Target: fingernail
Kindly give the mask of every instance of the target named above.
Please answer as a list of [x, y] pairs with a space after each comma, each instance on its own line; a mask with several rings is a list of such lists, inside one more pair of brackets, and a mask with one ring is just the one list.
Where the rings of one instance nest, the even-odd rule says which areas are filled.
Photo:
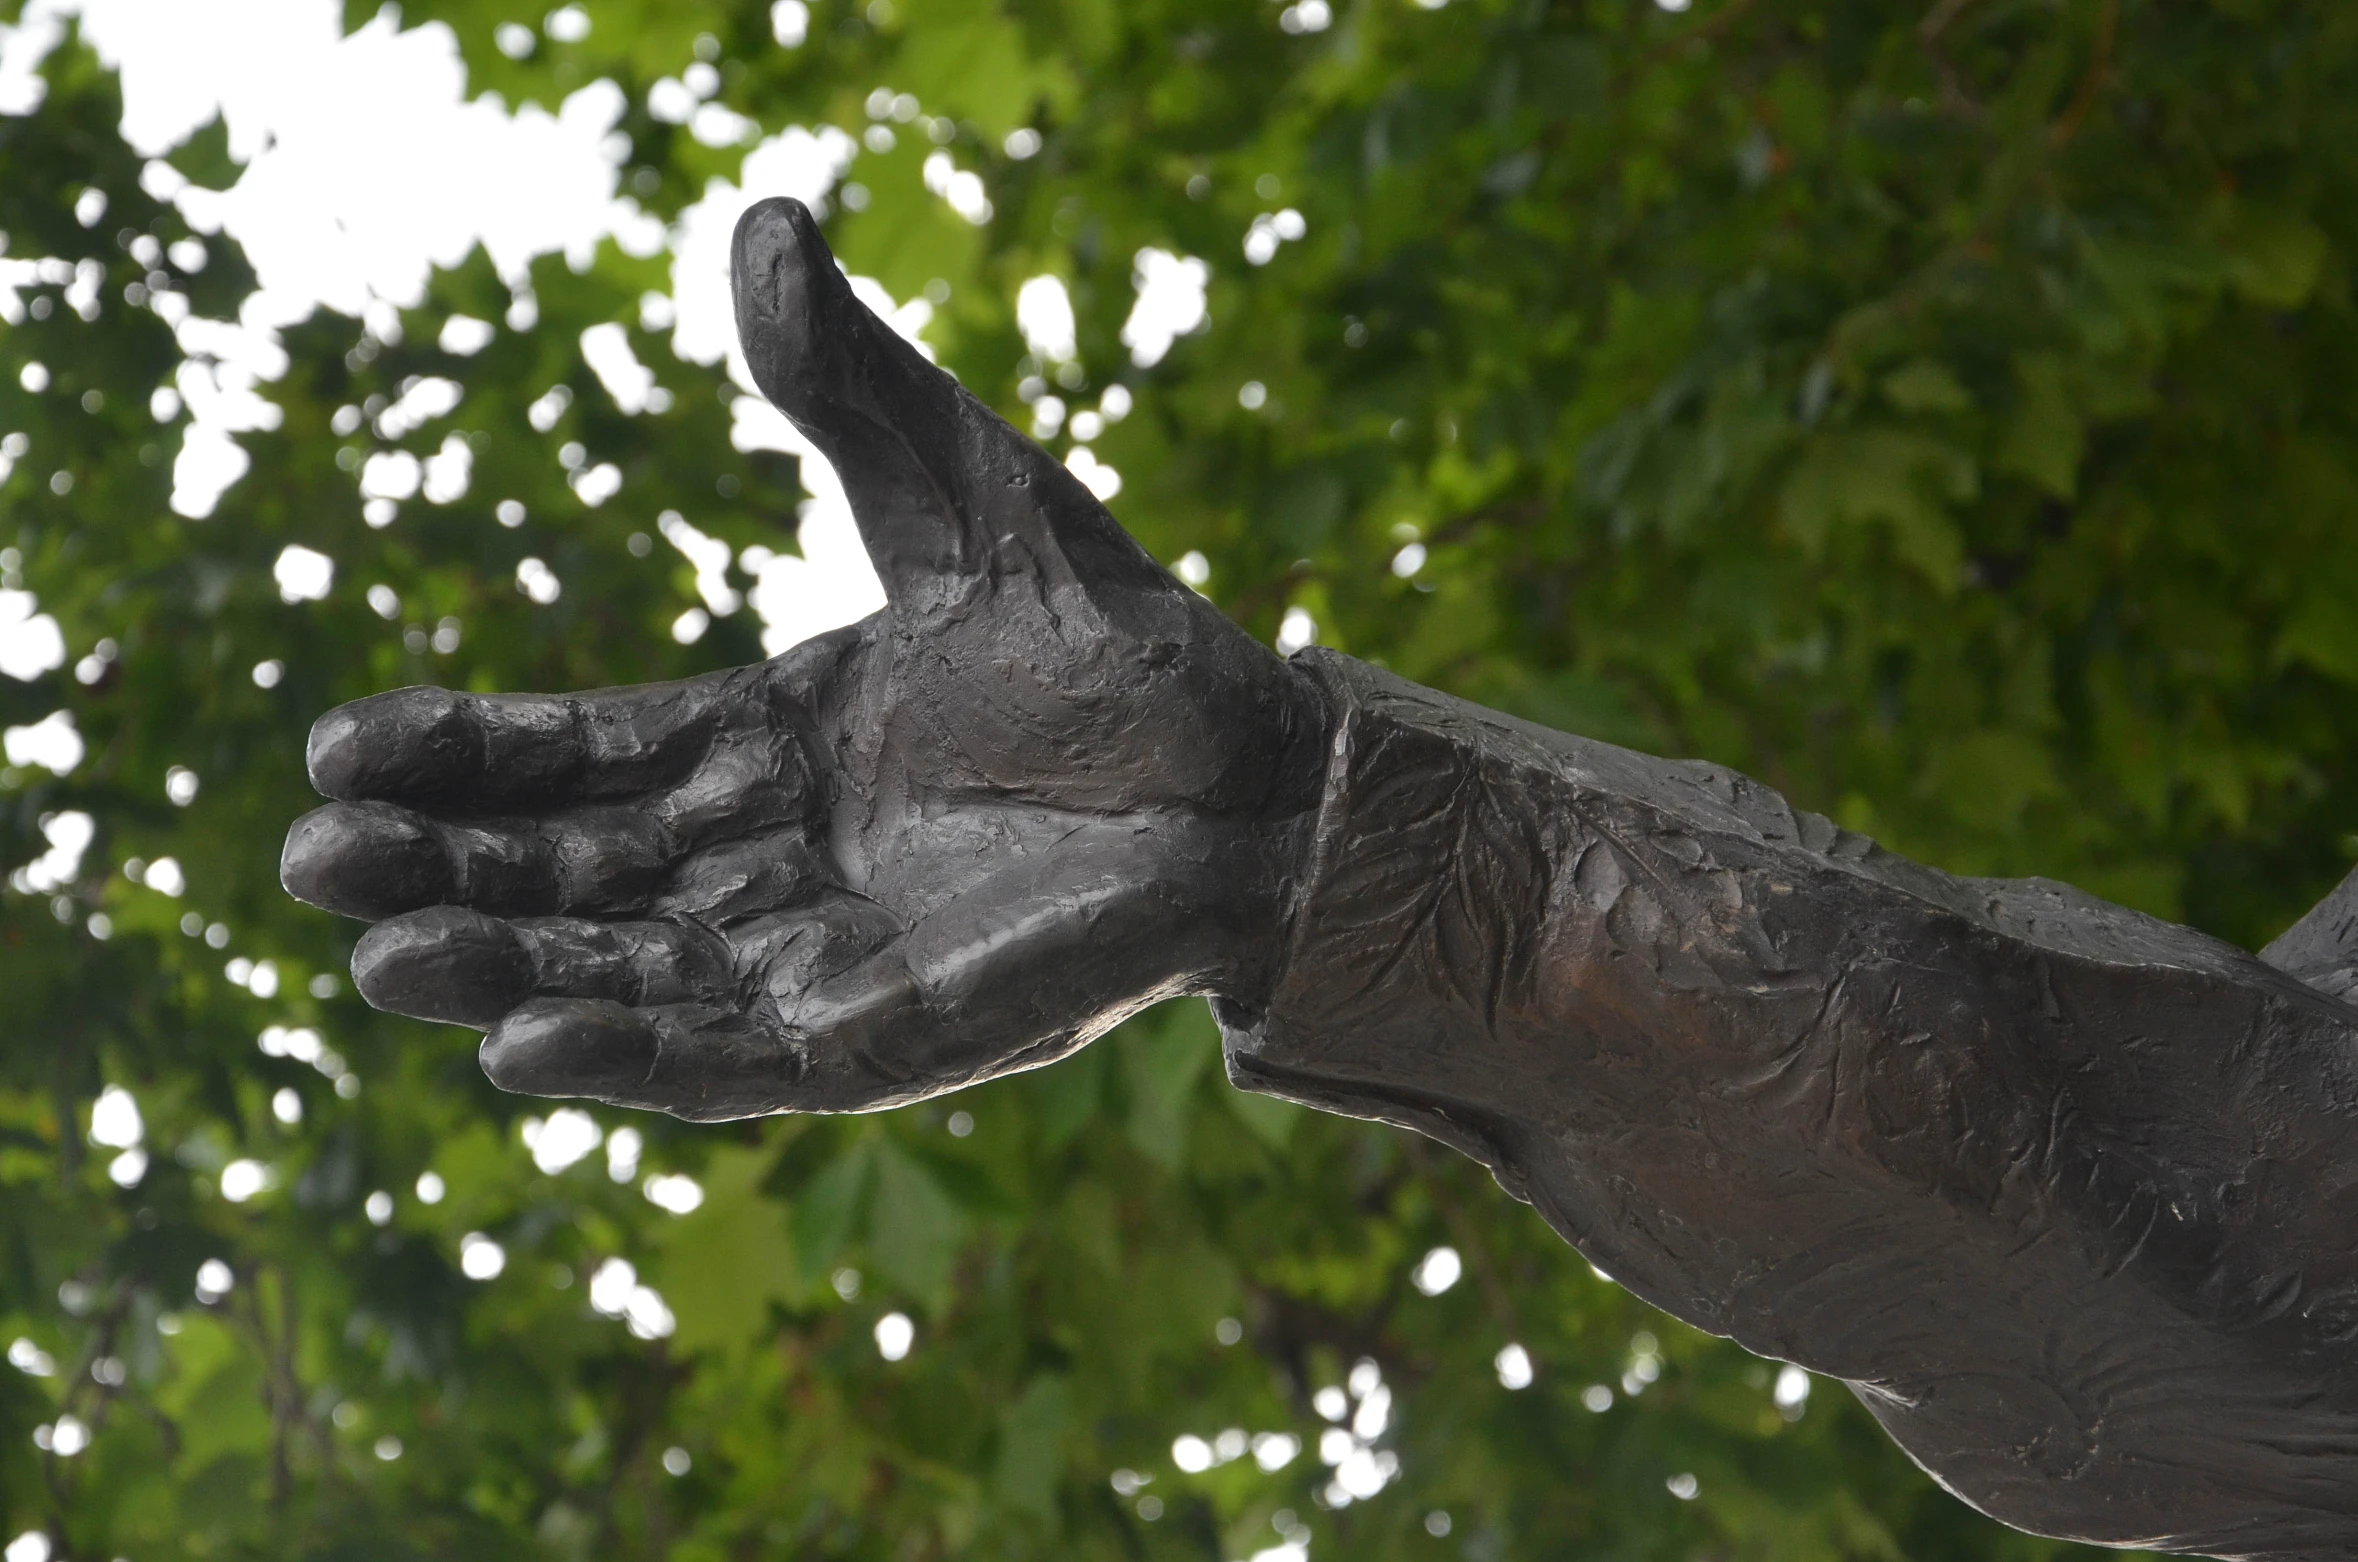
[[350, 797], [362, 770], [361, 713], [351, 704], [328, 712], [314, 723], [307, 740], [307, 773], [316, 792], [334, 798]]
[[335, 913], [372, 921], [448, 901], [455, 889], [448, 857], [440, 841], [415, 817], [389, 804], [335, 803], [303, 816], [290, 829], [282, 856], [281, 884], [294, 898]]
[[806, 206], [790, 198], [772, 198], [755, 203], [740, 217], [732, 240], [732, 269], [735, 293], [741, 319], [748, 309], [769, 320], [794, 320], [807, 310], [809, 284], [824, 270], [832, 270], [832, 258]]
[[507, 923], [461, 907], [442, 906], [387, 920], [370, 929], [357, 944], [351, 966], [354, 983], [365, 1000], [378, 1009], [419, 1019], [466, 1025], [486, 1030], [531, 995], [535, 969], [520, 940]]
[[654, 1030], [639, 1012], [609, 1000], [531, 1000], [505, 1017], [487, 1034], [480, 1050], [481, 1066], [494, 1086], [512, 1093], [609, 1099], [630, 1095], [648, 1074], [657, 1052]]

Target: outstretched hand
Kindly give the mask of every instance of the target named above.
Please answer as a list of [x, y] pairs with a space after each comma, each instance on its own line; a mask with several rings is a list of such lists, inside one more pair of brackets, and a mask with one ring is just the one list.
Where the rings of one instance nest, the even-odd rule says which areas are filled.
[[1062, 1056], [1158, 998], [1194, 991], [1254, 1003], [1269, 984], [1296, 842], [1318, 786], [1325, 715], [1314, 687], [1156, 565], [1077, 480], [861, 306], [800, 203], [771, 199], [740, 220], [732, 252], [738, 329], [757, 384], [837, 468], [888, 599], [884, 611], [761, 664], [682, 682], [563, 696], [471, 696], [418, 687], [363, 699], [322, 717], [309, 742], [312, 782], [333, 801], [290, 830], [281, 878], [298, 899], [373, 923], [353, 956], [358, 989], [380, 1009], [487, 1029], [482, 1063], [500, 1087], [720, 1119], [783, 1110], [862, 1110], [911, 1100]]

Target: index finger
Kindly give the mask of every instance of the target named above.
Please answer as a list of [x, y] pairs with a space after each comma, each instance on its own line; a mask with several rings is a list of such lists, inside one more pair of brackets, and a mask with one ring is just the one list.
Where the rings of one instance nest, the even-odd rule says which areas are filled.
[[724, 699], [738, 674], [563, 695], [476, 695], [422, 685], [372, 696], [333, 709], [313, 724], [306, 762], [314, 789], [335, 800], [518, 806], [632, 795], [679, 781], [704, 753], [721, 721]]

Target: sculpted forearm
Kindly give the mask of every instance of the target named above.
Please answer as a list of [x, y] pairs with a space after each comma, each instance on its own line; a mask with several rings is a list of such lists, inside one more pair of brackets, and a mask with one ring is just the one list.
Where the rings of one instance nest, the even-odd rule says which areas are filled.
[[2358, 1054], [2350, 1009], [2244, 952], [2048, 883], [1956, 880], [1895, 858], [1723, 770], [1655, 760], [1514, 723], [1331, 657], [1318, 670], [1344, 708], [1285, 975], [1265, 1015], [1228, 1010], [1233, 1073], [1252, 1087], [1417, 1127], [1475, 1153], [1601, 1266], [1665, 1309], [1762, 1352], [1848, 1379], [1904, 1446], [1967, 1499], [2021, 1526], [2097, 1540], [2275, 1557], [2344, 1555], [2358, 1533], [2349, 1439], [2358, 1429], [2346, 1342], [2358, 1321], [2345, 1189], [2358, 1185]]
[[483, 1066], [501, 1087], [717, 1120], [777, 1111], [875, 1111], [1053, 1060], [1161, 997], [1212, 996], [1240, 1083], [1339, 1111], [1409, 1124], [1468, 1151], [1638, 1294], [1703, 1327], [1849, 1381], [1904, 1447], [1966, 1498], [2025, 1529], [2291, 1562], [2358, 1551], [2358, 1008], [2358, 878], [2260, 958], [2049, 884], [1959, 881], [1901, 861], [1721, 769], [1661, 761], [1516, 723], [1321, 652], [1285, 663], [1156, 565], [1075, 478], [861, 307], [804, 208], [770, 200], [741, 219], [731, 253], [741, 341], [757, 384], [839, 469], [888, 606], [757, 666], [641, 689], [492, 697], [395, 690], [328, 713], [312, 734], [311, 775], [332, 801], [292, 827], [281, 876], [299, 898], [374, 923], [354, 953], [356, 987], [381, 1008], [484, 1029]]

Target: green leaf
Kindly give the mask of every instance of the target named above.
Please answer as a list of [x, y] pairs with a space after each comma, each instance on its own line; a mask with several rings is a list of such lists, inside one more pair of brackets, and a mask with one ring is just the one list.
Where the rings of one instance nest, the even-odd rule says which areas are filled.
[[907, 0], [906, 40], [899, 51], [897, 80], [935, 112], [945, 112], [970, 121], [994, 144], [1015, 128], [1032, 122], [1034, 106], [1042, 99], [1067, 96], [1060, 62], [1052, 58], [1036, 62], [1028, 53], [1020, 24], [991, 5], [964, 0]]
[[997, 1449], [992, 1475], [992, 1492], [998, 1501], [1014, 1511], [1053, 1521], [1057, 1514], [1057, 1491], [1065, 1470], [1063, 1439], [1070, 1408], [1070, 1385], [1062, 1374], [1045, 1374], [1031, 1380], [1019, 1397], [999, 1411]]
[[887, 154], [864, 157], [857, 168], [868, 196], [865, 210], [838, 216], [830, 226], [830, 238], [847, 270], [876, 277], [896, 299], [917, 296], [933, 278], [966, 280], [983, 245], [980, 233], [924, 184], [921, 169], [932, 148], [912, 134]]
[[663, 1293], [676, 1316], [675, 1346], [683, 1350], [738, 1350], [763, 1336], [771, 1303], [788, 1303], [797, 1293], [796, 1278], [806, 1267], [789, 1233], [785, 1209], [762, 1194], [761, 1185], [777, 1159], [774, 1145], [757, 1148], [724, 1147], [709, 1157], [699, 1175], [705, 1198], [696, 1210], [656, 1227], [656, 1245], [663, 1257], [660, 1273]]
[[1254, 1136], [1273, 1150], [1282, 1152], [1287, 1148], [1303, 1110], [1298, 1104], [1244, 1090], [1238, 1089], [1225, 1092], [1223, 1098], [1231, 1110]]
[[175, 1464], [190, 1477], [244, 1455], [258, 1462], [270, 1447], [271, 1423], [264, 1397], [260, 1366], [222, 1320], [202, 1315], [186, 1316], [168, 1351], [169, 1373], [156, 1403], [182, 1427]]
[[1881, 386], [1885, 395], [1899, 410], [1914, 413], [1951, 413], [1969, 410], [1973, 404], [1970, 395], [1948, 367], [1934, 360], [1918, 358], [1885, 376]]
[[1039, 1130], [1044, 1144], [1051, 1149], [1063, 1147], [1095, 1116], [1102, 1102], [1108, 1068], [1115, 1049], [1109, 1046], [1090, 1046], [1030, 1076], [1039, 1115]]
[[1947, 506], [1971, 498], [1978, 488], [1973, 464], [1960, 450], [1928, 436], [1890, 429], [1872, 429], [1821, 437], [1811, 443], [1783, 486], [1781, 510], [1787, 530], [1812, 554], [1824, 552], [1844, 529], [1878, 522], [1889, 534], [1894, 554], [1938, 592], [1946, 594], [1956, 589], [1963, 548]]
[[874, 1140], [875, 1188], [865, 1246], [878, 1271], [935, 1313], [947, 1306], [952, 1266], [969, 1230], [969, 1221], [929, 1169], [892, 1139], [881, 1136]]
[[1188, 1120], [1194, 1107], [1193, 1086], [1220, 1046], [1207, 1006], [1197, 999], [1164, 1004], [1124, 1026], [1116, 1035], [1127, 1101], [1126, 1127], [1130, 1141], [1149, 1157], [1175, 1172], [1186, 1158]]
[[876, 1140], [863, 1136], [814, 1178], [791, 1206], [790, 1228], [799, 1290], [813, 1287], [833, 1267], [861, 1227], [876, 1174]]
[[235, 184], [244, 170], [230, 155], [228, 133], [225, 121], [216, 115], [164, 155], [164, 160], [196, 185], [209, 190], [225, 190]]
[[2229, 230], [2229, 275], [2235, 287], [2253, 303], [2269, 308], [2292, 309], [2303, 303], [2315, 288], [2329, 251], [2328, 240], [2316, 225], [2300, 216], [2266, 210], [2243, 202]]
[[2305, 664], [2344, 682], [2358, 686], [2358, 612], [2345, 583], [2319, 581], [2301, 592], [2277, 640], [2277, 654], [2287, 662]]
[[2021, 395], [1995, 460], [1999, 468], [2020, 474], [2061, 499], [2075, 496], [2085, 446], [2085, 426], [2066, 387], [2066, 366], [2054, 354], [2034, 353], [2018, 357], [2015, 368]]

